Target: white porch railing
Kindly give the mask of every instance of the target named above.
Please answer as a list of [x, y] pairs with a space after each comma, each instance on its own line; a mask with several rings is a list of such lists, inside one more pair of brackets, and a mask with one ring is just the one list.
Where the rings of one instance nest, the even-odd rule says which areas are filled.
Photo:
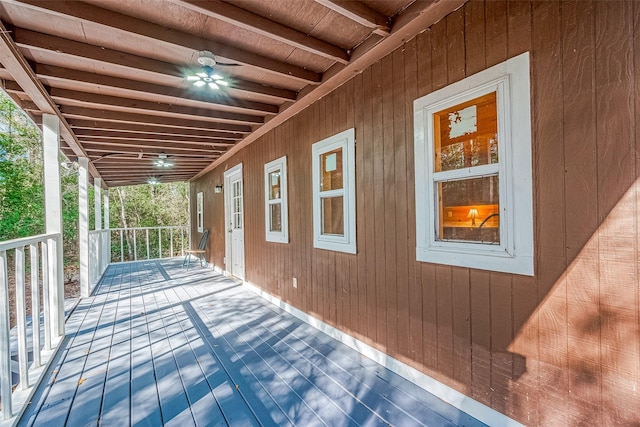
[[[0, 422], [10, 423], [13, 418], [21, 412], [33, 388], [37, 384], [56, 348], [64, 335], [64, 328], [60, 327], [64, 312], [64, 291], [59, 279], [62, 267], [58, 253], [62, 248], [61, 233], [47, 234], [0, 242], [0, 397], [1, 403]], [[31, 326], [27, 324], [26, 307], [27, 289], [31, 297]], [[11, 337], [10, 311], [15, 313], [16, 335]], [[15, 266], [14, 270], [9, 270], [9, 259], [14, 259]], [[13, 306], [10, 308], [11, 294], [15, 295]], [[12, 368], [17, 359], [17, 370]], [[15, 282], [12, 286], [12, 293], [9, 286], [10, 282]], [[27, 285], [27, 277], [31, 278]]]
[[89, 280], [90, 292], [92, 291], [107, 267], [111, 260], [110, 237], [110, 230], [94, 230], [89, 232]]
[[140, 259], [157, 259], [178, 256], [184, 256], [184, 251], [189, 248], [189, 232], [187, 226], [165, 226], [161, 227], [114, 228], [107, 230], [111, 232], [111, 256], [110, 260], [115, 262], [134, 261]]

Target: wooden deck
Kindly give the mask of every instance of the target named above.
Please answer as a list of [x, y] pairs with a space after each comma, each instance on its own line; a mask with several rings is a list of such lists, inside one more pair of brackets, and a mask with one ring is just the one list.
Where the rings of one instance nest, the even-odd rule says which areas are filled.
[[107, 270], [93, 296], [82, 300], [67, 322], [67, 338], [19, 425], [52, 426], [124, 426], [259, 425], [340, 426], [344, 425], [451, 426], [455, 425], [478, 426], [482, 424], [264, 300], [232, 281], [207, 269], [193, 268], [187, 272], [181, 269], [181, 261], [176, 259], [111, 265]]

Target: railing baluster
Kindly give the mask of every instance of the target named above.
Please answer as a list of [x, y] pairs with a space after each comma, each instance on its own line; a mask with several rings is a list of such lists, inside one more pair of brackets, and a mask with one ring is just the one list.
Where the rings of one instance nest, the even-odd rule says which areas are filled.
[[49, 289], [50, 278], [49, 271], [49, 252], [51, 248], [48, 241], [42, 241], [42, 284], [43, 314], [43, 323], [45, 339], [45, 350], [52, 350], [51, 327], [51, 311]]
[[158, 229], [158, 244], [159, 258], [162, 259], [162, 247], [161, 230], [163, 229], [159, 228]]
[[25, 258], [24, 247], [22, 246], [15, 249], [15, 285], [16, 307], [16, 312], [18, 343], [18, 354], [19, 376], [20, 389], [24, 390], [29, 387], [28, 368], [27, 341], [26, 327], [25, 286]]
[[184, 228], [181, 228], [181, 256], [184, 256]]
[[40, 310], [39, 287], [39, 271], [38, 248], [38, 244], [32, 244], [29, 249], [30, 255], [31, 285], [32, 315], [32, 340], [33, 362], [33, 367], [37, 367], [41, 366], [41, 362], [40, 335], [41, 331], [40, 324]]
[[13, 416], [12, 397], [12, 383], [10, 345], [9, 294], [8, 293], [8, 275], [6, 255], [6, 251], [0, 251], [0, 306], [3, 310], [0, 314], [0, 394], [2, 397], [2, 414], [4, 421], [9, 419]]
[[145, 229], [146, 247], [147, 255], [146, 259], [149, 260], [150, 258], [150, 246], [149, 233], [149, 229], [147, 228]]
[[120, 248], [121, 262], [124, 262], [124, 247], [123, 234], [124, 232], [121, 228], [120, 233]]
[[173, 227], [170, 227], [170, 257], [172, 257], [174, 256], [173, 245]]
[[135, 229], [133, 230], [133, 234], [134, 252], [134, 260], [138, 261], [137, 260], [137, 247], [136, 234], [137, 234]]

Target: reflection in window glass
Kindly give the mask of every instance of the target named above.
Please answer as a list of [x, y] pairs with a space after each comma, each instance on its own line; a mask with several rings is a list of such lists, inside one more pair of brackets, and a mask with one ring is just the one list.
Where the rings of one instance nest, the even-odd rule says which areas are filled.
[[324, 235], [335, 235], [344, 236], [344, 203], [342, 195], [337, 197], [330, 197], [322, 198], [321, 201], [322, 228], [321, 233]]
[[340, 148], [329, 152], [324, 153], [320, 156], [321, 168], [321, 191], [325, 191], [339, 189], [343, 188], [343, 180], [342, 173], [343, 169], [342, 160], [342, 148]]
[[435, 171], [438, 172], [498, 163], [497, 112], [496, 91], [485, 95], [434, 113], [434, 125]]
[[499, 198], [498, 175], [477, 178], [438, 182], [438, 193], [441, 194], [439, 210], [439, 225], [438, 240], [456, 240], [500, 244]]
[[278, 204], [270, 204], [270, 220], [269, 222], [270, 226], [270, 231], [282, 231], [281, 208], [281, 204], [277, 203]]
[[269, 200], [279, 199], [281, 196], [281, 172], [282, 171], [279, 170], [269, 173], [268, 177], [269, 183]]

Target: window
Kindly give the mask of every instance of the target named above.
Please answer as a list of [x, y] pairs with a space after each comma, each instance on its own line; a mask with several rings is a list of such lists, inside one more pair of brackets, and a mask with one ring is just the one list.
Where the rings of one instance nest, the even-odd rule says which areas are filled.
[[355, 200], [355, 131], [353, 128], [313, 144], [312, 149], [314, 242], [316, 248], [352, 253], [356, 253]]
[[529, 54], [525, 53], [416, 100], [414, 105], [415, 146], [417, 259], [421, 261], [529, 275], [533, 275], [533, 226]]
[[266, 240], [271, 242], [288, 243], [288, 225], [287, 192], [286, 157], [285, 156], [267, 163], [264, 167], [265, 179], [265, 216]]
[[197, 231], [201, 233], [202, 233], [204, 228], [203, 225], [203, 193], [198, 191], [197, 196]]

